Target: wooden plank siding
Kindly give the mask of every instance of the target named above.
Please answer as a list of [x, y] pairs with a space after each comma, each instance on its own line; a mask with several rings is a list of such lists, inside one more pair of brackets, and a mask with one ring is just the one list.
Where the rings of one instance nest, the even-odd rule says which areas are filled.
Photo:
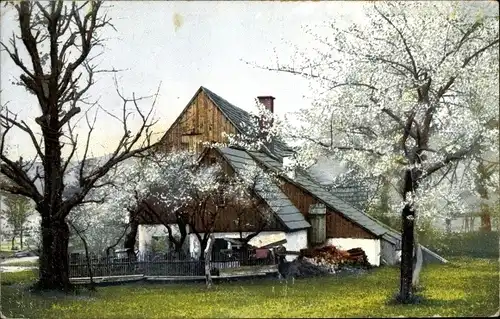
[[232, 134], [236, 133], [236, 129], [233, 125], [223, 114], [201, 89], [200, 89], [159, 142], [160, 149], [165, 151], [178, 150], [190, 150], [198, 153], [203, 150], [203, 142], [213, 142], [222, 143], [227, 141], [223, 133]]
[[[358, 238], [373, 239], [377, 237], [346, 218], [338, 212], [327, 207], [326, 222], [326, 234], [327, 238]], [[302, 214], [308, 219], [309, 209], [310, 205], [315, 204], [320, 202], [308, 192], [290, 182], [283, 180], [284, 183], [280, 186], [282, 190]]]
[[[231, 203], [226, 203], [225, 207], [219, 209], [219, 212], [215, 221], [215, 232], [243, 232], [252, 231], [264, 224], [264, 220], [262, 215], [260, 212], [268, 208], [267, 204], [262, 201], [257, 201], [257, 207], [251, 207], [244, 210], [236, 205]], [[221, 165], [224, 172], [227, 176], [231, 176], [235, 173], [233, 169], [221, 155], [220, 153], [213, 149], [211, 149], [206, 152], [201, 160], [202, 163], [206, 165], [211, 165], [214, 161]], [[284, 227], [275, 218], [264, 227], [263, 226], [263, 231], [283, 231]], [[195, 223], [196, 229], [203, 233], [205, 226], [200, 217]], [[238, 216], [241, 218], [240, 227], [235, 222]], [[213, 210], [213, 207], [206, 207], [210, 210]]]

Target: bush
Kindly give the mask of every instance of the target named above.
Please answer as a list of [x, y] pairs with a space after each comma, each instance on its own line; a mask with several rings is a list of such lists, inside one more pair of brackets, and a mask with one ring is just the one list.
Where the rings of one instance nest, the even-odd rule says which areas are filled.
[[453, 233], [444, 234], [438, 238], [426, 238], [426, 240], [422, 240], [422, 243], [430, 249], [441, 255], [448, 256], [466, 256], [480, 258], [499, 258], [499, 231], [493, 231], [489, 232], [477, 231], [479, 232]]
[[[499, 231], [485, 232], [481, 231], [461, 233], [448, 233], [434, 226], [431, 219], [420, 217], [417, 222], [417, 229], [418, 241], [423, 245], [440, 255], [445, 256], [465, 256], [481, 258], [499, 258]], [[401, 230], [401, 220], [400, 216], [382, 212], [379, 210], [371, 209], [370, 214], [385, 224], [397, 230]]]

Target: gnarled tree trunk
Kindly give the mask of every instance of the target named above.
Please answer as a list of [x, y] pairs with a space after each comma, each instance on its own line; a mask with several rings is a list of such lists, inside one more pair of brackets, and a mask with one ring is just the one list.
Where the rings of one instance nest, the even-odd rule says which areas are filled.
[[127, 249], [127, 253], [130, 261], [135, 260], [136, 256], [134, 251], [138, 229], [139, 224], [137, 222], [133, 221], [132, 220], [130, 227], [130, 232], [126, 235], [124, 243], [124, 248]]
[[50, 219], [46, 217], [42, 219], [41, 227], [42, 237], [42, 249], [39, 262], [39, 280], [35, 286], [36, 288], [44, 290], [54, 289], [68, 291], [73, 288], [69, 280], [69, 271], [68, 248], [70, 233], [67, 222], [63, 219]]
[[20, 249], [23, 250], [23, 229], [21, 226], [20, 235]]

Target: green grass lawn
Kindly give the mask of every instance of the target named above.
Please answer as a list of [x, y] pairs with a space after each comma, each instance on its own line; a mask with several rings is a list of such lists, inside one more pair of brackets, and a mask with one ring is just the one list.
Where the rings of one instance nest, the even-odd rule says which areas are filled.
[[399, 269], [395, 267], [382, 267], [364, 275], [296, 280], [294, 284], [281, 284], [276, 280], [262, 280], [251, 282], [241, 282], [223, 283], [216, 285], [212, 291], [207, 291], [202, 284], [135, 284], [98, 288], [97, 293], [66, 297], [32, 296], [24, 290], [26, 283], [33, 279], [33, 272], [2, 274], [1, 299], [3, 313], [9, 317], [52, 318], [158, 318], [185, 317], [253, 317], [388, 317], [468, 316], [491, 316], [499, 309], [499, 284], [498, 261], [491, 259], [455, 259], [448, 265], [430, 265], [423, 268], [421, 281], [425, 288], [421, 293], [425, 299], [420, 305], [391, 305], [386, 302], [396, 292], [398, 285]]
[[38, 260], [31, 261], [27, 260], [23, 261], [17, 261], [1, 264], [3, 266], [19, 266], [23, 267], [23, 266], [27, 267], [32, 266], [38, 266], [39, 264]]

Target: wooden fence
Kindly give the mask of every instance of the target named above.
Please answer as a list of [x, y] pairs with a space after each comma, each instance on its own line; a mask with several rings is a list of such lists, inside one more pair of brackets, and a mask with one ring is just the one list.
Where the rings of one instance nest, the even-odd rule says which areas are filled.
[[[139, 253], [133, 258], [100, 257], [95, 255], [90, 258], [90, 264], [92, 271], [92, 276], [96, 277], [107, 276], [127, 276], [134, 275], [157, 276], [170, 276], [174, 277], [191, 276], [203, 276], [205, 273], [205, 261], [193, 256], [189, 256], [178, 254], [143, 254]], [[243, 266], [252, 266], [273, 265], [277, 264], [277, 260], [273, 252], [270, 249], [267, 254], [257, 254], [251, 250], [244, 253], [213, 252], [210, 261], [210, 266], [213, 275], [218, 275], [220, 269], [231, 268], [237, 268]], [[89, 260], [83, 255], [70, 257], [70, 277], [74, 278], [89, 277]]]

